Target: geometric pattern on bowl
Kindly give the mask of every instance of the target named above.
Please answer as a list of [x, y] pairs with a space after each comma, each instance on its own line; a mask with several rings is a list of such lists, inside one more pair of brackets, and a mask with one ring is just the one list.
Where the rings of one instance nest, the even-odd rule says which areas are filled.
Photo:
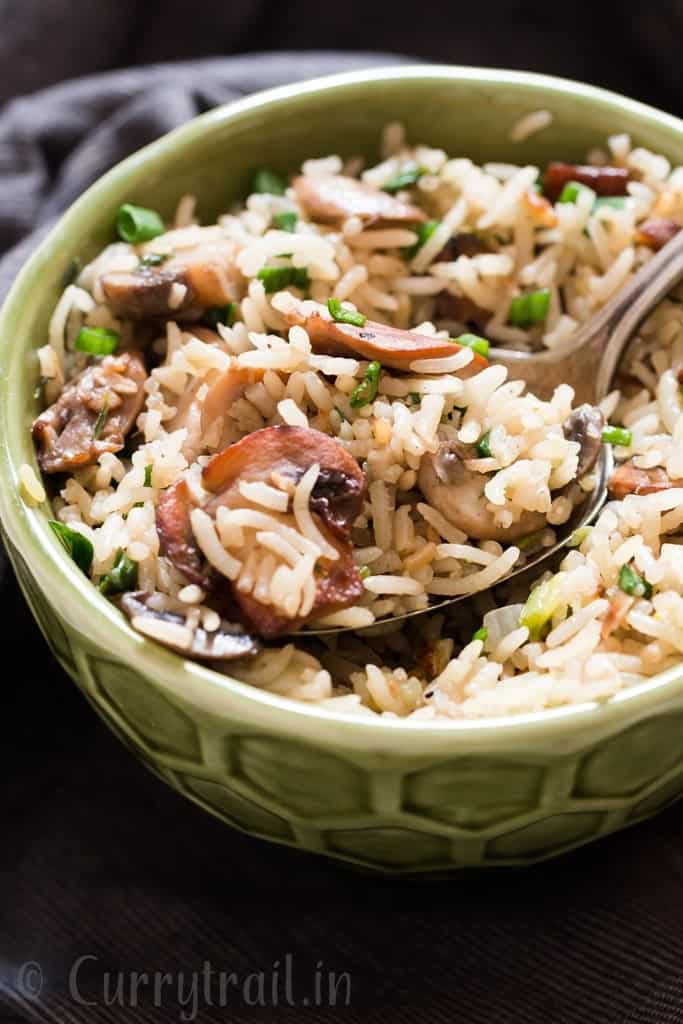
[[585, 757], [579, 769], [575, 791], [576, 797], [626, 796], [638, 792], [669, 771], [683, 759], [683, 714], [658, 715], [638, 724], [606, 741], [597, 749]]
[[254, 791], [278, 802], [294, 814], [303, 817], [355, 814], [369, 810], [368, 791], [363, 772], [341, 758], [321, 749], [282, 739], [255, 735], [234, 738], [228, 746], [228, 757], [232, 773], [248, 782]]
[[[484, 757], [465, 757], [410, 774], [405, 778], [402, 804], [404, 809], [427, 819], [458, 826], [462, 829], [477, 830], [518, 816], [536, 805], [543, 778], [543, 769], [537, 766]], [[504, 772], [505, 786], [499, 784]]]

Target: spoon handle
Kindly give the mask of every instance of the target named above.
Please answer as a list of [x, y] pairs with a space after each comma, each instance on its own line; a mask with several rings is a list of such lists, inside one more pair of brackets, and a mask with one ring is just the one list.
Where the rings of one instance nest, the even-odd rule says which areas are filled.
[[607, 394], [624, 348], [641, 322], [667, 293], [683, 276], [683, 229], [644, 265], [622, 289], [564, 345], [555, 350], [534, 354], [491, 348], [490, 359], [507, 365], [511, 379], [523, 379], [540, 398], [548, 397], [559, 384], [568, 383], [574, 388], [577, 402], [597, 402]]

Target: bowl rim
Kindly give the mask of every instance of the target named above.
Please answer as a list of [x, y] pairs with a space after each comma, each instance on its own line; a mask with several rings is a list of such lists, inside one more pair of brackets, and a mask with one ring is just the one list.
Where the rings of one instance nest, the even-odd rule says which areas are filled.
[[[19, 498], [19, 469], [24, 461], [12, 445], [21, 432], [9, 413], [18, 400], [8, 373], [0, 381], [0, 434], [7, 439], [0, 447], [0, 516], [10, 539], [25, 560], [49, 604], [78, 604], [85, 619], [97, 612], [91, 636], [125, 664], [140, 666], [143, 672], [178, 699], [218, 716], [257, 705], [278, 717], [284, 731], [297, 732], [297, 726], [308, 722], [340, 740], [351, 735], [381, 741], [383, 746], [402, 746], [410, 734], [415, 743], [437, 737], [479, 736], [485, 743], [505, 736], [505, 745], [542, 734], [547, 738], [596, 726], [609, 730], [660, 705], [666, 699], [683, 695], [683, 662], [604, 701], [561, 706], [538, 711], [475, 719], [404, 719], [337, 711], [270, 693], [172, 653], [134, 631], [120, 613], [77, 568], [39, 516]], [[294, 99], [367, 84], [415, 79], [530, 88], [540, 94], [557, 93], [615, 108], [683, 137], [683, 121], [670, 114], [617, 93], [574, 80], [524, 71], [438, 64], [399, 64], [349, 71], [267, 89], [209, 110], [137, 151], [103, 174], [63, 213], [25, 263], [13, 283], [0, 310], [0, 353], [12, 357], [12, 344], [6, 340], [11, 319], [18, 318], [23, 295], [64, 233], [70, 233], [89, 212], [94, 212], [98, 196], [115, 183], [120, 184], [155, 164], [162, 166], [168, 152], [178, 147], [187, 149], [204, 134], [259, 110], [280, 106]]]

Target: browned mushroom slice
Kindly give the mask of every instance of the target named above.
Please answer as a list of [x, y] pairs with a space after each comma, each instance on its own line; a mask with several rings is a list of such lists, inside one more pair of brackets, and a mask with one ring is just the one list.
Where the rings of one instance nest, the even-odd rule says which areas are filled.
[[625, 168], [610, 166], [576, 165], [559, 162], [553, 162], [548, 165], [543, 176], [543, 190], [545, 195], [551, 202], [555, 202], [559, 197], [565, 185], [570, 181], [574, 181], [592, 188], [598, 196], [620, 196], [626, 194], [626, 188], [629, 178], [628, 172]]
[[320, 175], [316, 176], [302, 176], [295, 178], [292, 184], [297, 200], [312, 220], [325, 223], [335, 223], [354, 216], [359, 218], [367, 224], [407, 224], [425, 222], [427, 214], [419, 208], [355, 179], [339, 175]]
[[166, 260], [161, 266], [141, 267], [132, 271], [114, 271], [101, 275], [100, 282], [103, 293], [115, 316], [137, 320], [183, 315], [188, 316], [205, 308], [220, 307], [238, 299], [240, 276], [234, 262], [234, 249], [233, 245], [200, 244]]
[[[407, 331], [370, 321], [359, 327], [327, 319], [317, 312], [305, 318], [296, 312], [288, 315], [289, 323], [301, 325], [306, 329], [314, 352], [332, 355], [354, 355], [366, 359], [379, 361], [383, 366], [407, 372], [414, 361], [432, 359], [441, 359], [454, 355], [463, 347], [448, 339], [438, 338], [412, 331]], [[475, 352], [471, 361], [457, 373], [463, 377], [469, 377], [487, 366], [487, 360]]]
[[144, 402], [144, 384], [147, 376], [143, 361], [137, 353], [127, 352], [94, 361], [66, 385], [57, 401], [40, 415], [33, 424], [32, 432], [39, 449], [38, 457], [42, 470], [47, 473], [74, 471], [93, 464], [104, 452], [116, 452], [123, 448], [126, 436], [134, 424]]
[[491, 252], [491, 247], [478, 235], [471, 232], [460, 232], [450, 238], [443, 248], [435, 258], [434, 262], [449, 262], [457, 260], [462, 255], [469, 257]]
[[676, 221], [669, 218], [657, 218], [649, 219], [637, 226], [636, 240], [639, 244], [644, 245], [655, 251], [660, 249], [675, 237], [682, 228]]
[[588, 404], [583, 404], [575, 409], [566, 420], [563, 425], [563, 431], [567, 440], [579, 443], [579, 451], [576, 476], [579, 480], [593, 469], [597, 461], [602, 445], [602, 434], [605, 422], [602, 412], [597, 408]]
[[205, 467], [202, 476], [203, 486], [215, 495], [204, 508], [211, 515], [221, 506], [234, 508], [244, 504], [239, 488], [240, 481], [271, 481], [274, 474], [295, 484], [312, 465], [319, 464], [320, 472], [311, 494], [310, 508], [337, 537], [347, 539], [354, 521], [360, 513], [366, 485], [365, 477], [356, 461], [338, 440], [313, 429], [286, 425], [280, 425], [257, 430], [215, 455]]
[[644, 495], [655, 493], [673, 488], [683, 481], [672, 481], [664, 468], [659, 467], [648, 469], [642, 469], [634, 466], [631, 459], [618, 467], [608, 480], [608, 489], [610, 497], [621, 500], [629, 494]]
[[[330, 542], [338, 549], [339, 557], [334, 562], [322, 558], [316, 568], [316, 597], [311, 613], [311, 617], [330, 613], [350, 606], [360, 599], [364, 590], [357, 566], [353, 558], [351, 546], [348, 542], [333, 537]], [[242, 594], [236, 589], [233, 596], [240, 607], [245, 619], [259, 636], [273, 637], [294, 631], [306, 621], [300, 618], [294, 620], [276, 613], [272, 607], [258, 602], [250, 595]]]
[[181, 479], [164, 491], [159, 500], [156, 511], [156, 528], [160, 543], [160, 550], [187, 579], [205, 589], [210, 588], [213, 575], [195, 541], [191, 525], [191, 514], [194, 504], [186, 481]]
[[484, 329], [492, 315], [491, 311], [485, 310], [477, 305], [470, 299], [464, 296], [457, 296], [445, 290], [437, 295], [435, 301], [435, 317], [437, 322], [454, 322], [465, 325], [472, 324], [480, 330]]
[[[157, 610], [150, 604], [151, 594], [138, 591], [126, 593], [117, 602], [139, 632], [151, 637], [181, 655], [207, 661], [228, 661], [256, 655], [261, 646], [257, 639], [250, 635], [241, 624], [221, 619], [217, 630], [209, 632], [199, 625], [193, 628], [188, 627], [184, 615], [164, 610]], [[176, 628], [158, 629], [157, 623]]]
[[483, 492], [488, 479], [488, 475], [467, 469], [465, 460], [477, 458], [477, 452], [472, 448], [456, 443], [443, 443], [436, 453], [425, 455], [421, 461], [418, 478], [418, 484], [427, 502], [455, 526], [474, 539], [510, 542], [542, 529], [546, 524], [546, 518], [542, 513], [525, 511], [518, 521], [505, 528], [497, 524]]
[[[321, 557], [316, 564], [316, 596], [310, 615], [318, 615], [348, 607], [359, 599], [363, 592], [363, 585], [353, 558], [349, 539], [352, 525], [361, 510], [366, 480], [356, 461], [337, 440], [312, 429], [284, 425], [264, 428], [249, 435], [214, 457], [203, 470], [203, 486], [215, 495], [203, 508], [208, 514], [215, 515], [220, 507], [237, 508], [245, 503], [239, 487], [240, 482], [284, 480], [296, 484], [312, 465], [319, 464], [320, 471], [309, 500], [310, 511], [328, 530], [327, 538], [339, 553], [336, 559]], [[260, 635], [273, 636], [298, 628], [305, 620], [288, 618], [235, 587], [233, 595], [245, 618]]]
[[[235, 402], [242, 397], [246, 389], [263, 378], [263, 370], [239, 367], [233, 362], [225, 371], [214, 369], [197, 378], [175, 402], [176, 414], [166, 425], [168, 430], [186, 429], [187, 435], [182, 447], [182, 453], [190, 464], [203, 452], [205, 436], [212, 426], [223, 420]], [[203, 342], [228, 352], [227, 347], [219, 335], [208, 328], [192, 327], [192, 334]], [[212, 437], [212, 449], [219, 447], [221, 430], [219, 428], [217, 437]]]

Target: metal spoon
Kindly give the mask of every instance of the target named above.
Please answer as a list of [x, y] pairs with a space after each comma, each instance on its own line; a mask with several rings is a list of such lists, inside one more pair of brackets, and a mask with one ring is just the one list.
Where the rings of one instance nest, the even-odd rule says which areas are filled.
[[[613, 298], [562, 347], [537, 353], [530, 353], [492, 348], [489, 355], [490, 361], [504, 364], [508, 369], [509, 379], [524, 380], [529, 390], [540, 398], [549, 398], [558, 384], [567, 383], [575, 390], [576, 404], [584, 402], [596, 404], [608, 393], [624, 349], [640, 324], [659, 302], [683, 277], [683, 229], [638, 271], [624, 288]], [[550, 558], [566, 545], [573, 533], [596, 518], [607, 497], [607, 483], [613, 468], [611, 445], [603, 445], [596, 469], [597, 480], [595, 488], [558, 533], [556, 543], [528, 559], [495, 584], [505, 582]], [[378, 630], [399, 621], [425, 614], [471, 597], [471, 593], [434, 601], [426, 608], [389, 617], [355, 631]], [[331, 634], [348, 631], [348, 627], [328, 627], [301, 631], [306, 636]]]

